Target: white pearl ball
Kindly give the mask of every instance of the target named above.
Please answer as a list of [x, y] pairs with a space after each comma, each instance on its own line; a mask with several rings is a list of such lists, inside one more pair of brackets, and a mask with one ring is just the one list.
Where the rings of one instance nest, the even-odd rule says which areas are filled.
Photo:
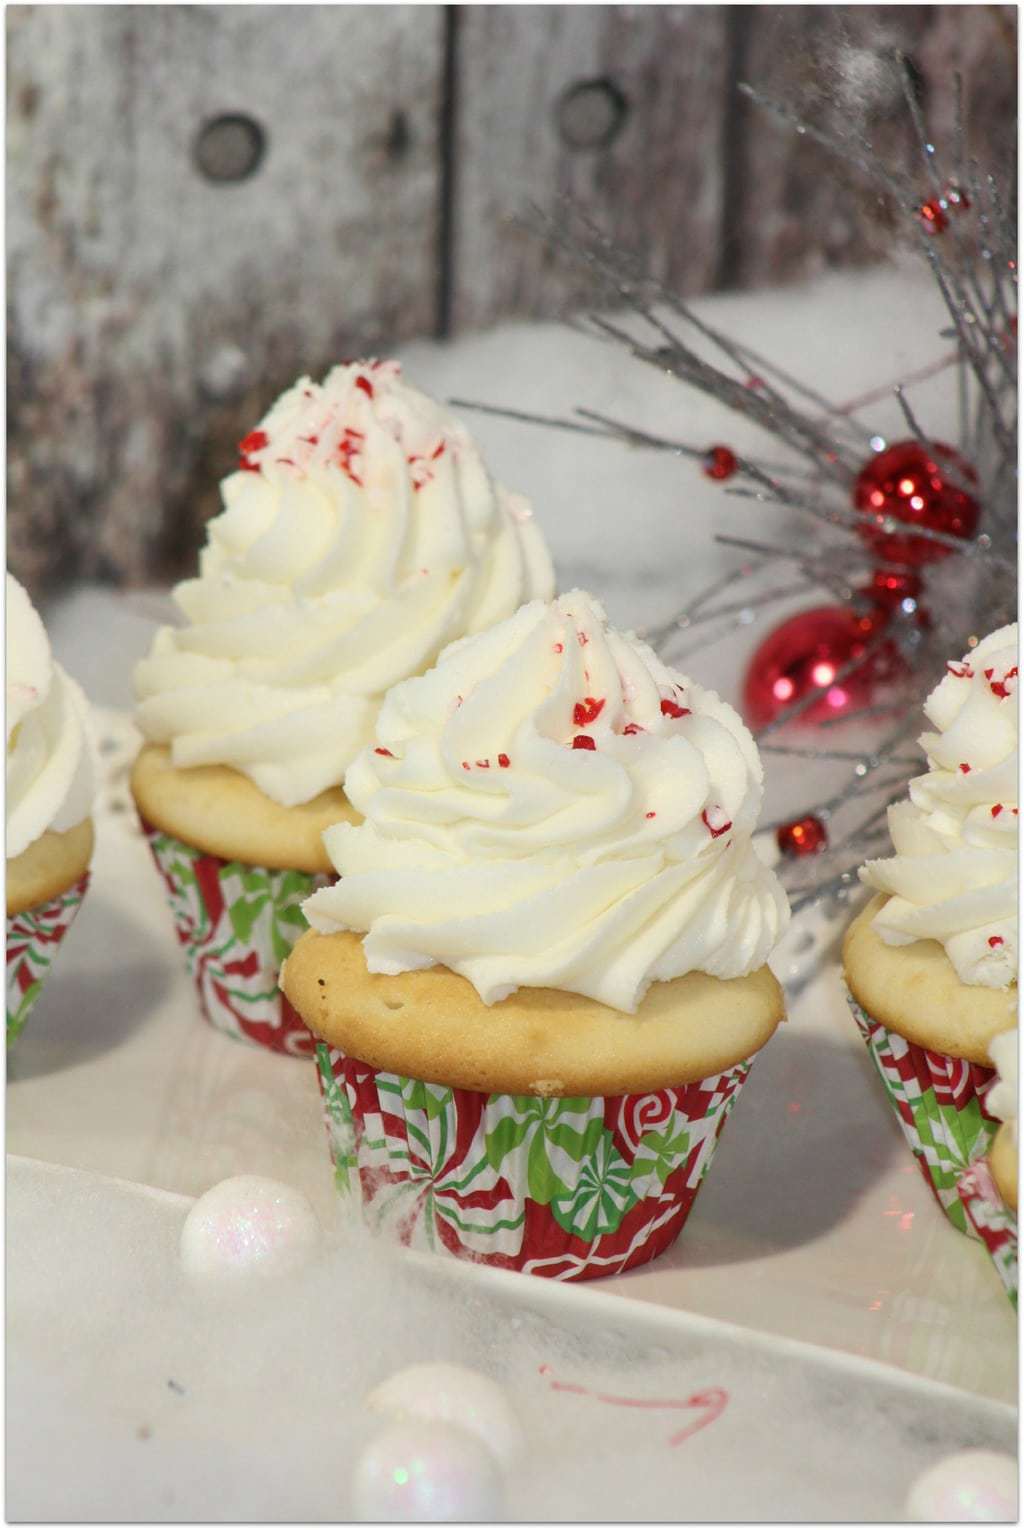
[[310, 1201], [301, 1191], [275, 1180], [244, 1174], [221, 1181], [197, 1200], [186, 1217], [180, 1240], [180, 1259], [187, 1277], [200, 1282], [235, 1280], [245, 1277], [277, 1277], [298, 1269], [317, 1252], [322, 1238], [321, 1227]]
[[432, 1420], [458, 1425], [476, 1436], [506, 1468], [511, 1466], [525, 1446], [524, 1432], [501, 1386], [481, 1373], [460, 1365], [444, 1362], [415, 1364], [395, 1373], [371, 1392], [365, 1400], [369, 1407], [396, 1420]]
[[971, 1449], [945, 1457], [924, 1472], [913, 1484], [907, 1499], [907, 1517], [920, 1522], [1015, 1522], [1017, 1518], [1017, 1462], [1011, 1455], [982, 1449]]
[[474, 1434], [453, 1424], [416, 1420], [393, 1423], [367, 1445], [355, 1466], [352, 1489], [352, 1513], [357, 1520], [397, 1523], [486, 1522], [500, 1517], [504, 1489], [497, 1461]]

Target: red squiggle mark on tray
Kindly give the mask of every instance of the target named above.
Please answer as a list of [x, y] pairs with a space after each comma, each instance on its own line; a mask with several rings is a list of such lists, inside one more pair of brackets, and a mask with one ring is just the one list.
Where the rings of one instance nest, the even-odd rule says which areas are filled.
[[[549, 1384], [552, 1390], [591, 1397], [600, 1402], [612, 1405], [648, 1410], [669, 1410], [704, 1409], [703, 1415], [694, 1419], [683, 1428], [670, 1436], [667, 1443], [671, 1447], [677, 1446], [717, 1420], [728, 1404], [729, 1394], [725, 1389], [717, 1387], [708, 1388], [685, 1399], [643, 1399], [623, 1397], [595, 1392], [581, 1385], [552, 1379]], [[550, 1376], [553, 1368], [545, 1363], [538, 1368], [541, 1375]]]

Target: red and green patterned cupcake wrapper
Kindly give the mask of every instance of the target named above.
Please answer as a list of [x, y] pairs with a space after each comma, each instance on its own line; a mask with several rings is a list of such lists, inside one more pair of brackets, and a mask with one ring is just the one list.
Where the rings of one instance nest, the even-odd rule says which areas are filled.
[[874, 1020], [850, 995], [849, 1005], [910, 1147], [929, 1186], [953, 1225], [970, 1236], [976, 1236], [958, 1192], [958, 1180], [965, 1169], [987, 1153], [999, 1124], [984, 1111], [984, 1095], [995, 1074], [993, 1069], [920, 1047]]
[[235, 1038], [294, 1056], [312, 1056], [316, 1041], [278, 986], [280, 967], [297, 939], [308, 928], [300, 904], [316, 889], [333, 880], [327, 875], [264, 868], [219, 858], [180, 841], [144, 822], [142, 826], [165, 887], [189, 974], [194, 981], [202, 1014], [215, 1028]]
[[668, 1248], [682, 1228], [712, 1159], [717, 1141], [751, 1065], [748, 1061], [702, 1082], [649, 1093], [610, 1098], [546, 1098], [482, 1093], [423, 1082], [380, 1071], [320, 1043], [317, 1048], [318, 1069], [337, 1187], [344, 1194], [360, 1193], [365, 1221], [404, 1245], [561, 1280], [585, 1280], [615, 1274], [644, 1263]]
[[1012, 1304], [1016, 1309], [1018, 1300], [1018, 1235], [1016, 1214], [1005, 1204], [996, 1186], [987, 1161], [981, 1159], [961, 1174], [958, 1183], [958, 1192], [969, 1225], [978, 1239], [985, 1245]]
[[53, 899], [19, 914], [7, 916], [6, 935], [6, 993], [7, 1011], [6, 1034], [8, 1046], [21, 1033], [38, 998], [43, 982], [61, 943], [82, 904], [89, 882], [88, 870], [73, 886]]

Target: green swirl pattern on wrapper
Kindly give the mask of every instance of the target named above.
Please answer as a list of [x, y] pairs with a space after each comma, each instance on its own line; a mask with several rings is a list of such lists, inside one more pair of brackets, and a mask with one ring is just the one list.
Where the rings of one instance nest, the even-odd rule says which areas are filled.
[[337, 1187], [346, 1196], [358, 1188], [365, 1220], [401, 1243], [560, 1279], [583, 1279], [618, 1272], [656, 1256], [676, 1238], [708, 1169], [720, 1132], [751, 1066], [745, 1062], [711, 1079], [649, 1094], [601, 1098], [488, 1095], [379, 1072], [320, 1043], [317, 1062]]
[[89, 881], [88, 871], [78, 882], [54, 899], [19, 914], [7, 916], [6, 935], [6, 1038], [8, 1047], [17, 1039], [31, 1014], [58, 949], [81, 906]]
[[961, 1175], [958, 1184], [958, 1191], [969, 1224], [975, 1235], [985, 1246], [1010, 1301], [1016, 1310], [1018, 1303], [1018, 1236], [1017, 1215], [1002, 1200], [987, 1162], [980, 1159]]
[[316, 889], [332, 880], [325, 875], [253, 866], [212, 856], [144, 823], [151, 852], [162, 877], [189, 973], [195, 984], [202, 1013], [215, 1028], [233, 1037], [292, 1055], [312, 1055], [314, 1043], [304, 1023], [278, 988], [280, 966], [307, 925], [300, 905]]
[[963, 1171], [988, 1151], [999, 1124], [984, 1112], [983, 1095], [995, 1074], [992, 1069], [917, 1046], [875, 1020], [848, 994], [849, 1006], [908, 1143], [934, 1195], [955, 1228], [971, 1237], [979, 1236], [965, 1214], [958, 1183]]

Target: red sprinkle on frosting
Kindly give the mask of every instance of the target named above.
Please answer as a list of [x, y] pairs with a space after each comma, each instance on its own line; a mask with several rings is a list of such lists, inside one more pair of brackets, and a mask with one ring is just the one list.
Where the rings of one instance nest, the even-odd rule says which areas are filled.
[[1003, 937], [996, 935], [994, 935], [988, 938], [988, 945], [994, 949], [1003, 945], [1004, 941]]
[[963, 762], [959, 764], [958, 768], [961, 773], [966, 774], [971, 773], [971, 767], [969, 763]]
[[956, 678], [966, 678], [970, 679], [974, 677], [974, 672], [968, 664], [966, 663], [959, 667], [952, 663], [947, 663], [947, 671]]
[[384, 747], [376, 747], [373, 752], [381, 757], [394, 758], [393, 752]]
[[654, 810], [646, 812], [645, 816], [648, 820], [656, 818], [656, 813]]
[[586, 647], [590, 642], [588, 635], [582, 631], [578, 631], [577, 635], [579, 644], [582, 647]]
[[361, 375], [356, 378], [355, 387], [364, 392], [368, 398], [373, 399], [375, 395], [375, 391], [373, 385], [367, 377]]
[[557, 654], [561, 654], [564, 650], [564, 645], [560, 642], [553, 644], [553, 651]]
[[502, 768], [509, 768], [510, 764], [510, 757], [505, 753], [500, 753], [497, 758], [499, 767]]
[[487, 769], [491, 768], [489, 759], [480, 759], [475, 762], [478, 768]]
[[584, 727], [594, 722], [599, 716], [605, 705], [605, 699], [597, 699], [588, 696], [575, 705], [573, 715], [574, 724], [578, 727]]
[[993, 805], [990, 811], [993, 818], [997, 818], [1003, 810], [1003, 804], [999, 803]]
[[[727, 832], [732, 828], [732, 821], [726, 821], [716, 827], [710, 820], [708, 811], [706, 808], [702, 813], [702, 820], [711, 835], [712, 839], [716, 839]], [[719, 816], [723, 816], [721, 808], [715, 808], [711, 811]]]
[[691, 715], [690, 709], [681, 707], [674, 701], [664, 697], [661, 701], [661, 711], [664, 716], [675, 718], [680, 718], [687, 715]]
[[572, 741], [572, 748], [575, 750], [588, 750], [593, 751], [597, 748], [594, 739], [588, 735], [584, 734], [577, 734]]
[[642, 726], [634, 722], [630, 722], [624, 727], [623, 731], [625, 735], [635, 735], [646, 731]]
[[246, 435], [238, 444], [239, 455], [239, 470], [256, 472], [260, 471], [258, 465], [250, 460], [250, 454], [264, 449], [269, 443], [269, 438], [263, 430], [254, 430]]

